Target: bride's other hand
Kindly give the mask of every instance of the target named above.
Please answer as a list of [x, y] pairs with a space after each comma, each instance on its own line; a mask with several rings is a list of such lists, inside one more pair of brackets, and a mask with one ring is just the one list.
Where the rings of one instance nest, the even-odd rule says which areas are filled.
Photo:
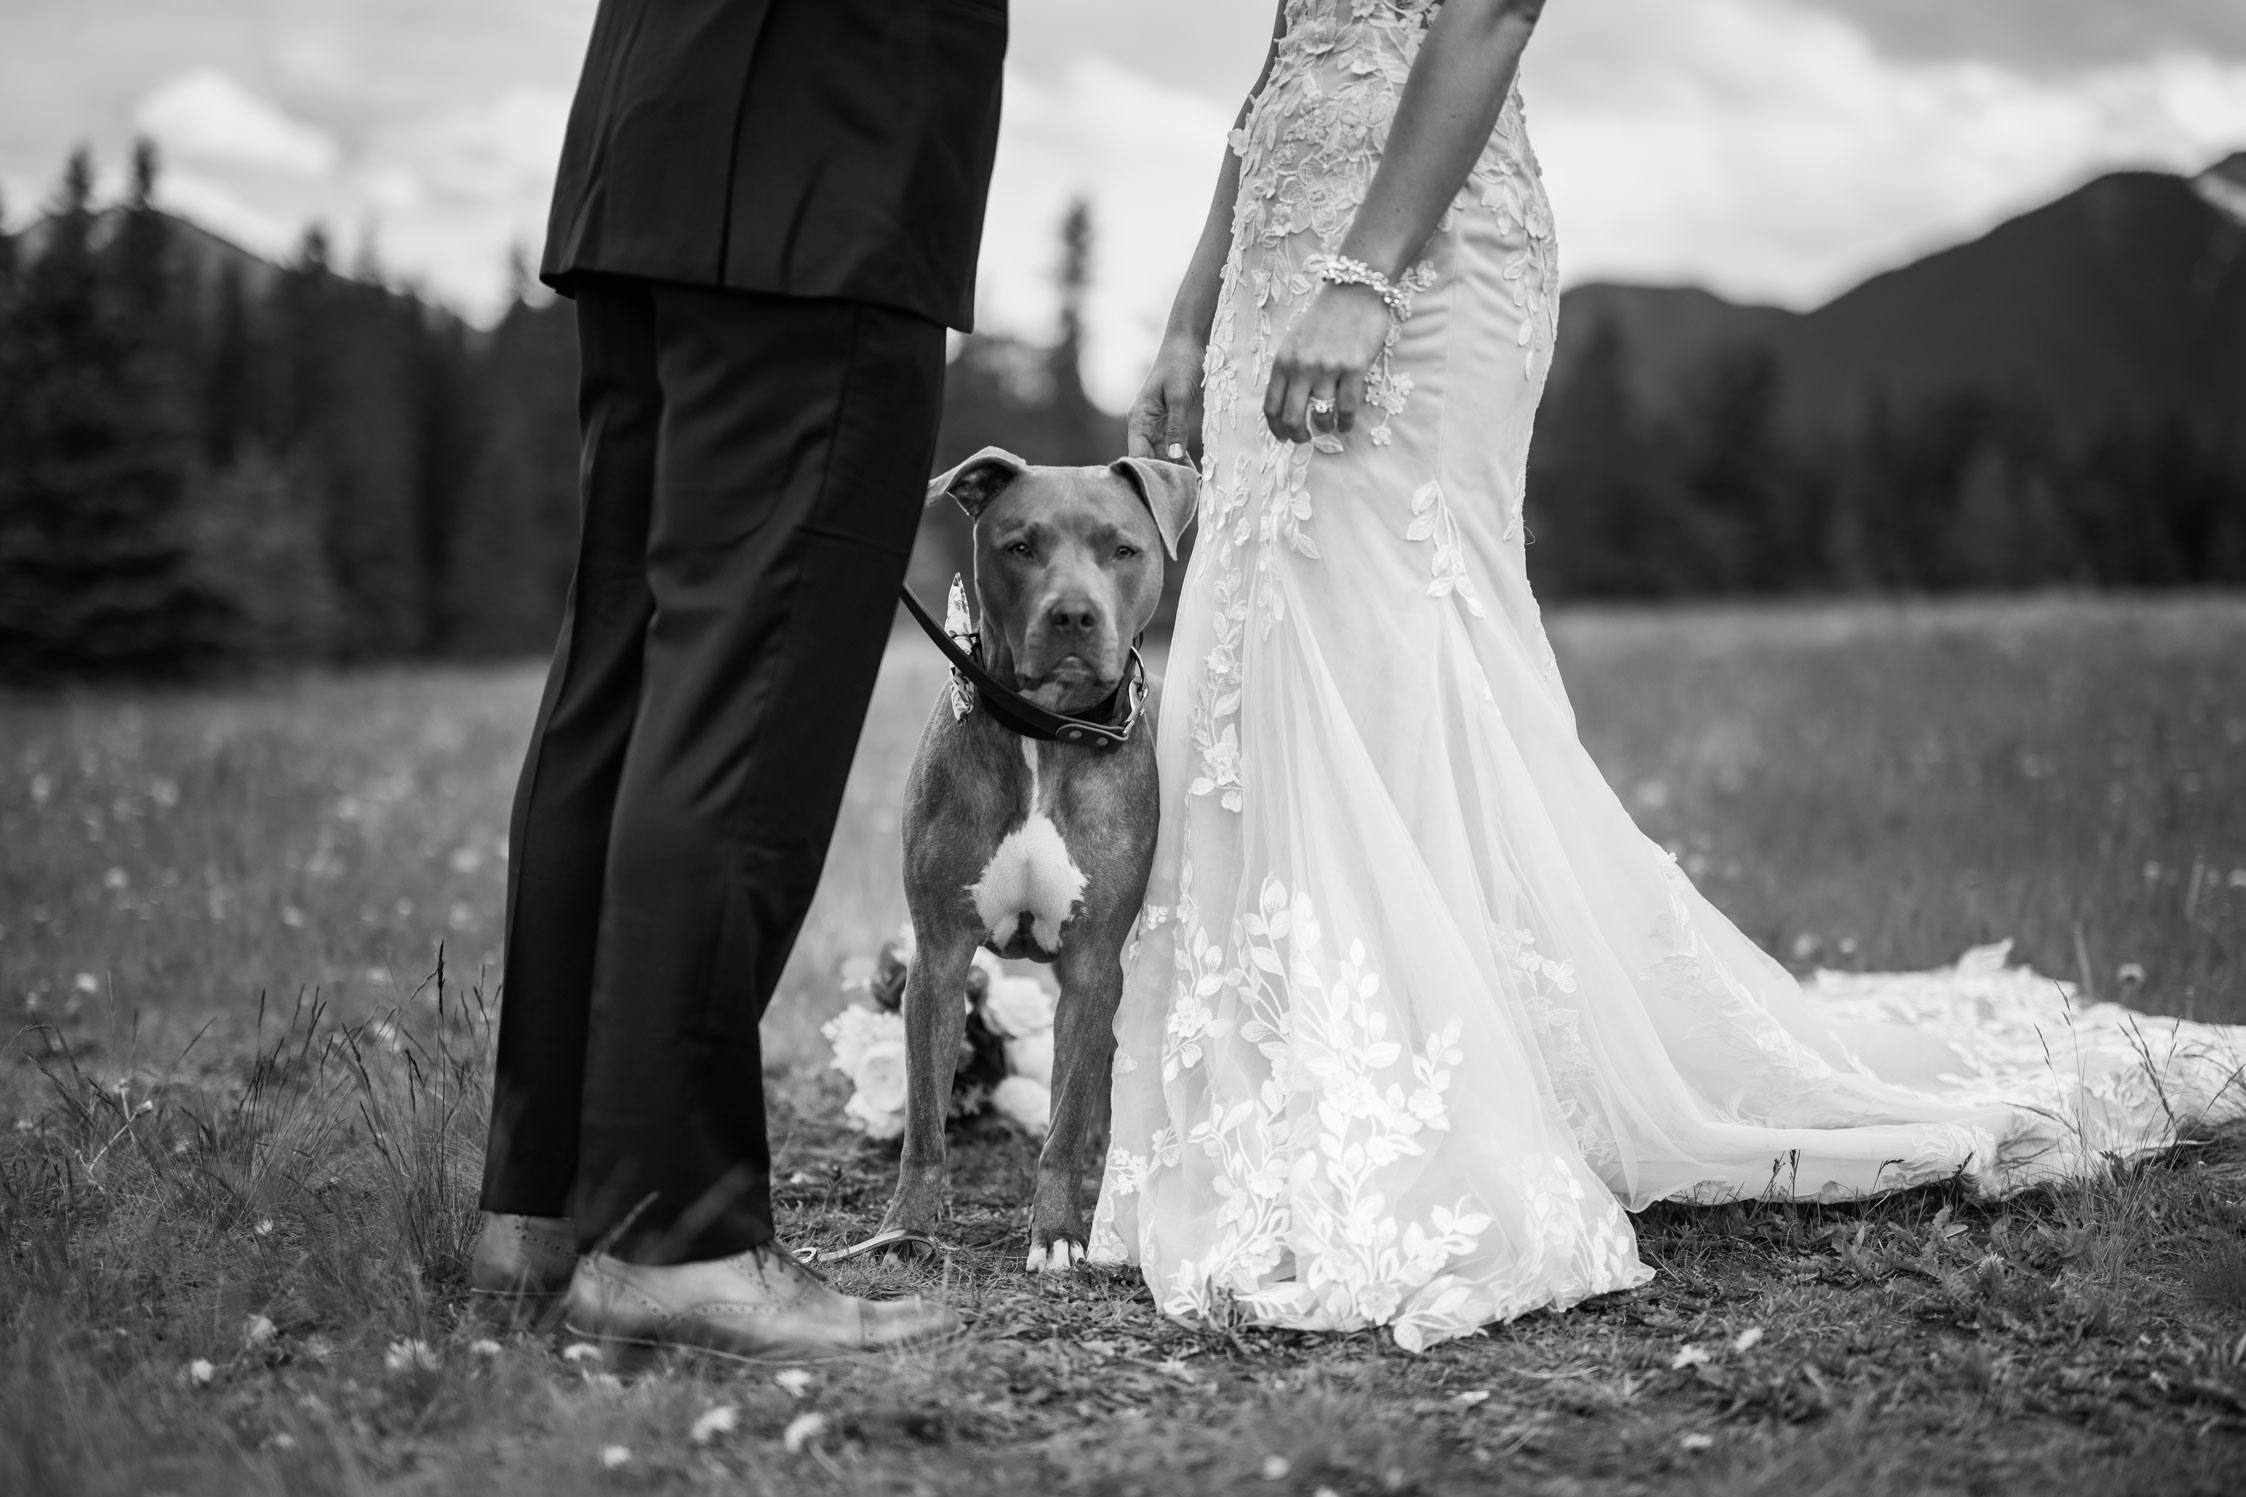
[[1189, 462], [1189, 443], [1201, 424], [1204, 346], [1188, 336], [1172, 335], [1165, 338], [1127, 417], [1127, 451], [1130, 456], [1180, 462]]
[[[1390, 327], [1389, 308], [1376, 291], [1364, 286], [1324, 284], [1280, 344], [1264, 402], [1264, 415], [1271, 430], [1284, 441], [1303, 443], [1323, 432], [1349, 433], [1362, 404], [1367, 373], [1384, 348]], [[1331, 402], [1331, 413], [1311, 417], [1311, 402]]]

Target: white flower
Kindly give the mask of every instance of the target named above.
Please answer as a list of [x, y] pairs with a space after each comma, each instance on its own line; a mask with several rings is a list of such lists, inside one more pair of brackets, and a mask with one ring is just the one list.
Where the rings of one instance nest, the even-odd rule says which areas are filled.
[[245, 1322], [242, 1335], [242, 1343], [245, 1349], [255, 1350], [271, 1344], [277, 1336], [277, 1329], [274, 1322], [267, 1316], [260, 1314], [249, 1317]]
[[690, 1429], [690, 1440], [697, 1445], [707, 1445], [718, 1436], [734, 1432], [738, 1424], [738, 1412], [732, 1405], [717, 1405], [705, 1411], [693, 1423]]
[[813, 1373], [801, 1368], [789, 1368], [773, 1375], [773, 1382], [793, 1397], [802, 1398], [814, 1380]]
[[1050, 1128], [1051, 1093], [1048, 1085], [1027, 1076], [1016, 1075], [1005, 1078], [992, 1091], [991, 1104], [1003, 1117], [1033, 1137], [1043, 1137]]
[[471, 1343], [469, 1350], [472, 1355], [488, 1359], [494, 1359], [501, 1355], [502, 1347], [498, 1341], [488, 1338], [482, 1338]]
[[1473, 1389], [1454, 1394], [1454, 1402], [1467, 1407], [1478, 1405], [1488, 1400], [1491, 1395], [1487, 1389]]
[[905, 1105], [909, 1090], [907, 1047], [901, 1035], [898, 1039], [878, 1042], [868, 1047], [853, 1075], [857, 1090], [869, 1110], [883, 1113], [901, 1110]]
[[1054, 1038], [1051, 1030], [1008, 1040], [1003, 1044], [1009, 1075], [1035, 1081], [1047, 1087], [1051, 1086], [1054, 1063]]
[[1002, 1036], [1018, 1038], [1049, 1033], [1054, 1025], [1057, 996], [1035, 977], [1001, 975], [992, 977], [985, 1000], [985, 1014], [990, 1023]]
[[615, 1470], [627, 1465], [632, 1459], [632, 1453], [627, 1447], [620, 1445], [608, 1445], [603, 1447], [600, 1453], [600, 1463], [604, 1469]]
[[1712, 1436], [1702, 1433], [1687, 1433], [1680, 1438], [1680, 1447], [1687, 1451], [1699, 1452], [1712, 1448], [1715, 1442]]
[[388, 1371], [398, 1374], [436, 1371], [440, 1363], [435, 1352], [425, 1341], [410, 1338], [397, 1340], [390, 1345], [385, 1354], [385, 1366]]
[[845, 1106], [845, 1114], [870, 1138], [886, 1140], [900, 1136], [904, 1128], [904, 1109], [908, 1091], [906, 1050], [902, 1040], [871, 1047], [862, 1058], [856, 1077], [857, 1088]]
[[1284, 1479], [1292, 1468], [1287, 1458], [1276, 1455], [1267, 1455], [1263, 1460], [1260, 1467], [1260, 1474], [1265, 1481], [1276, 1481]]
[[1758, 1326], [1751, 1326], [1740, 1332], [1731, 1343], [1732, 1350], [1737, 1353], [1748, 1352], [1764, 1338], [1764, 1330]]
[[184, 1370], [183, 1379], [190, 1385], [196, 1387], [208, 1386], [215, 1378], [215, 1368], [212, 1362], [207, 1359], [198, 1358], [191, 1361]]
[[835, 1050], [830, 1066], [854, 1078], [867, 1048], [876, 1043], [888, 1040], [903, 1041], [904, 1029], [902, 1015], [861, 1005], [850, 1005], [822, 1026], [822, 1032]]
[[815, 1412], [806, 1412], [795, 1417], [786, 1427], [783, 1433], [783, 1444], [786, 1451], [791, 1454], [799, 1453], [805, 1445], [825, 1431], [828, 1422], [825, 1415]]
[[598, 1347], [586, 1342], [575, 1342], [563, 1349], [562, 1355], [565, 1361], [573, 1364], [599, 1360], [603, 1354]]
[[1671, 1370], [1683, 1370], [1690, 1367], [1707, 1364], [1711, 1359], [1708, 1352], [1694, 1345], [1687, 1344], [1680, 1347], [1673, 1357], [1670, 1366]]
[[853, 1005], [843, 1010], [821, 1030], [835, 1047], [831, 1066], [850, 1076], [856, 1088], [845, 1109], [846, 1115], [867, 1135], [878, 1140], [901, 1136], [904, 1124], [903, 1111], [908, 1093], [907, 1052], [902, 1014]]

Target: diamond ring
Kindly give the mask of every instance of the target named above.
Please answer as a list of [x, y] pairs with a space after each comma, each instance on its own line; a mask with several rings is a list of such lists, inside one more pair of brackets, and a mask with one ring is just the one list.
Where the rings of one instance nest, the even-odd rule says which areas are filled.
[[1336, 407], [1334, 399], [1320, 397], [1313, 397], [1308, 402], [1308, 412], [1313, 415], [1332, 415], [1335, 411]]

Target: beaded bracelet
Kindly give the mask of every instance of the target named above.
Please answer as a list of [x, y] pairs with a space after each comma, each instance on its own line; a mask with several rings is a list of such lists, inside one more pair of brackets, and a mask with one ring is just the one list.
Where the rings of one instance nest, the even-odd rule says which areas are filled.
[[1309, 267], [1325, 282], [1337, 285], [1358, 285], [1374, 290], [1386, 305], [1395, 321], [1402, 322], [1410, 317], [1412, 301], [1411, 293], [1395, 284], [1385, 275], [1362, 261], [1344, 256], [1322, 256]]

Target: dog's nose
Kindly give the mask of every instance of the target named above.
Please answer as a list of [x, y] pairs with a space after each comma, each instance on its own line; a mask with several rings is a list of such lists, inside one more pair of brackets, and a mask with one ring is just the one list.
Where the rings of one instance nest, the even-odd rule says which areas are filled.
[[1047, 627], [1064, 634], [1089, 636], [1097, 631], [1099, 621], [1097, 612], [1087, 601], [1063, 600], [1052, 603], [1047, 612]]

